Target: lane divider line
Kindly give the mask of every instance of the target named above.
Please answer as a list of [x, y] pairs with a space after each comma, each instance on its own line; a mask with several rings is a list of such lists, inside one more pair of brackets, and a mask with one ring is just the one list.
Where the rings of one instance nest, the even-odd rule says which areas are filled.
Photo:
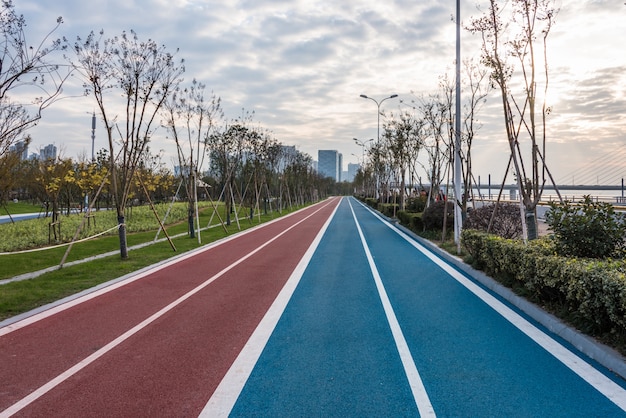
[[469, 279], [425, 247], [417, 242], [405, 233], [363, 205], [369, 211], [383, 223], [395, 232], [461, 284], [543, 348], [553, 356], [623, 410], [626, 411], [626, 390], [606, 376], [583, 359], [552, 338], [488, 292]]
[[203, 283], [177, 299], [118, 337], [91, 355], [82, 360], [67, 370], [48, 382], [0, 413], [0, 418], [7, 418], [20, 411], [63, 382], [103, 356], [140, 331], [209, 285], [232, 269], [251, 257], [289, 231], [304, 222], [331, 203], [331, 202], [325, 204], [301, 220], [281, 232], [255, 249], [220, 271]]
[[398, 351], [418, 410], [421, 417], [435, 417], [436, 415], [422, 380], [396, 316], [373, 258], [349, 198], [348, 202], [364, 249], [383, 307]]
[[230, 414], [261, 354], [265, 347], [303, 275], [332, 220], [339, 206], [338, 204], [321, 229], [290, 276], [286, 283], [233, 363], [198, 417], [204, 418], [226, 417]]

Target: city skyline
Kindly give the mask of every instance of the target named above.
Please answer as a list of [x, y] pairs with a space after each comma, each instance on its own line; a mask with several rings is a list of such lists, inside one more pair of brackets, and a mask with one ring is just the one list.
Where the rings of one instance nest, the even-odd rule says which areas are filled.
[[[103, 28], [106, 38], [134, 29], [141, 39], [153, 39], [186, 60], [185, 84], [196, 78], [222, 99], [227, 117], [232, 120], [244, 110], [254, 112], [254, 123], [272, 131], [277, 141], [315, 157], [318, 149], [336, 149], [344, 155], [345, 163], [356, 163], [362, 150], [352, 139], [376, 138], [377, 126], [376, 106], [359, 95], [364, 94], [379, 100], [395, 93], [399, 97], [385, 102], [382, 111], [397, 113], [418, 97], [436, 92], [438, 78], [452, 73], [454, 62], [454, 2], [433, 0], [416, 5], [398, 1], [382, 4], [372, 1], [357, 1], [345, 5], [321, 1], [242, 1], [230, 6], [216, 2], [143, 0], [134, 3], [98, 0], [85, 4], [72, 0], [52, 5], [42, 0], [25, 0], [16, 5], [16, 12], [25, 16], [29, 41], [41, 40], [61, 15], [65, 22], [53, 36], [64, 36], [71, 41]], [[621, 154], [626, 142], [626, 59], [621, 40], [626, 38], [626, 27], [622, 22], [626, 12], [623, 2], [577, 0], [557, 3], [561, 9], [547, 42], [551, 76], [547, 160], [557, 182], [569, 182], [617, 177], [623, 171]], [[67, 97], [47, 109], [38, 126], [30, 131], [34, 148], [55, 142], [64, 156], [74, 156], [91, 154], [91, 117], [95, 104], [91, 98], [81, 97], [75, 79], [65, 88]], [[494, 92], [478, 115], [482, 128], [477, 132], [473, 150], [475, 175], [501, 180], [508, 158], [508, 146], [504, 134], [500, 100]], [[173, 167], [173, 145], [162, 128], [154, 137], [152, 151], [165, 150], [164, 162]], [[462, 31], [462, 59], [480, 57], [477, 38]], [[480, 14], [474, 3], [461, 2], [461, 20], [464, 25]], [[97, 150], [106, 146], [99, 119], [95, 139]]]

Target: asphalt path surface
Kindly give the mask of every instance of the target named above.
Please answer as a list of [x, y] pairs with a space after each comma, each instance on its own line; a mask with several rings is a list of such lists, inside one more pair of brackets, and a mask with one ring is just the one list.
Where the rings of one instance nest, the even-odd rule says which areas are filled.
[[44, 309], [20, 321], [4, 323], [0, 331], [0, 416], [118, 416], [122, 417], [247, 416], [287, 417], [328, 416], [383, 417], [414, 416], [626, 417], [626, 384], [428, 250], [401, 230], [351, 198], [334, 198], [248, 231], [50, 309]]

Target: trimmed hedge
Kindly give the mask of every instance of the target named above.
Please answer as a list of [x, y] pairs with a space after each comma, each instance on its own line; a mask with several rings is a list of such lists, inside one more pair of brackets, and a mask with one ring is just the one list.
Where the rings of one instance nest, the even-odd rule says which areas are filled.
[[398, 211], [396, 215], [400, 223], [414, 232], [419, 233], [424, 230], [424, 225], [422, 219], [422, 214], [418, 213], [403, 211]]
[[378, 199], [374, 198], [365, 198], [364, 202], [369, 206], [374, 209], [377, 209], [378, 207]]
[[548, 238], [531, 241], [528, 245], [524, 245], [521, 241], [506, 239], [473, 230], [463, 230], [462, 235], [462, 243], [472, 258], [473, 265], [491, 276], [508, 284], [517, 282], [523, 286], [542, 302], [565, 304], [572, 318], [576, 318], [576, 324], [597, 333], [607, 333], [626, 335], [626, 260], [598, 260], [569, 258], [556, 255], [554, 243]]
[[399, 210], [399, 204], [389, 203], [382, 203], [378, 204], [378, 211], [382, 213], [384, 215], [388, 217], [396, 217]]

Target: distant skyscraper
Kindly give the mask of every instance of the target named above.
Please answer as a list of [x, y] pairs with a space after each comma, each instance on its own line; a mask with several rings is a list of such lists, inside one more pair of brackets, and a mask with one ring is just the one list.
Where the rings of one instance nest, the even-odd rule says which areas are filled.
[[348, 165], [348, 169], [346, 173], [345, 178], [342, 179], [345, 181], [352, 182], [354, 179], [358, 170], [359, 170], [360, 166], [359, 164], [349, 163]]
[[178, 165], [174, 166], [174, 175], [177, 177], [183, 175], [188, 177], [190, 174], [190, 168], [188, 165], [183, 167], [179, 166], [181, 165]]
[[341, 181], [341, 171], [342, 155], [336, 150], [318, 150], [318, 173], [326, 177], [330, 177], [337, 181]]
[[338, 153], [338, 166], [337, 171], [338, 175], [337, 180], [338, 182], [342, 182], [343, 180], [343, 157], [341, 153]]
[[26, 142], [22, 141], [18, 141], [13, 145], [9, 148], [10, 152], [16, 153], [20, 155], [20, 159], [23, 160], [27, 160], [28, 158], [28, 145]]
[[41, 149], [40, 154], [40, 159], [43, 160], [55, 160], [57, 156], [57, 148], [54, 144], [50, 144]]

